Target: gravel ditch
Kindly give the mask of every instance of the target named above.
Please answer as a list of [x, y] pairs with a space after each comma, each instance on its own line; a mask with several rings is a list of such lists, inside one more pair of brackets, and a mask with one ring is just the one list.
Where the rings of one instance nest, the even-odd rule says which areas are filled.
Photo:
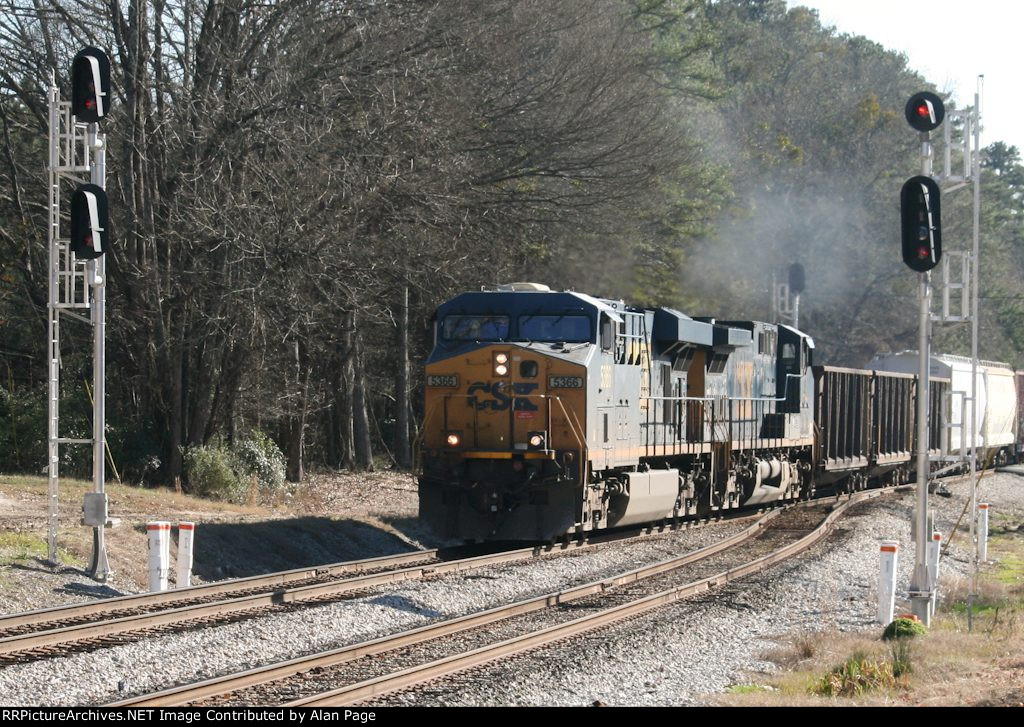
[[[897, 612], [910, 610], [906, 598], [913, 562], [910, 520], [914, 496], [873, 502], [840, 521], [829, 539], [796, 561], [704, 597], [667, 607], [627, 623], [489, 667], [484, 667], [430, 687], [393, 696], [382, 703], [429, 705], [618, 705], [713, 705], [713, 696], [734, 684], [749, 683], [749, 674], [776, 668], [762, 657], [786, 637], [820, 631], [850, 631], [878, 627], [875, 620], [879, 541], [892, 539], [900, 542]], [[989, 501], [997, 514], [1012, 516], [1019, 522], [1024, 516], [1024, 477], [1009, 473], [986, 476], [979, 488], [979, 501]], [[937, 529], [948, 535], [970, 495], [967, 482], [952, 485], [953, 498], [931, 497]], [[970, 572], [967, 532], [957, 535], [941, 567], [942, 582], [947, 585]]]
[[383, 588], [372, 595], [292, 612], [277, 614], [211, 628], [147, 638], [135, 643], [114, 646], [94, 651], [0, 668], [0, 704], [32, 706], [96, 704], [333, 648], [421, 625], [433, 620], [469, 613], [596, 579], [648, 563], [658, 562], [677, 552], [694, 549], [734, 533], [750, 523], [727, 523], [639, 540], [626, 547], [612, 544], [528, 563], [510, 564]]

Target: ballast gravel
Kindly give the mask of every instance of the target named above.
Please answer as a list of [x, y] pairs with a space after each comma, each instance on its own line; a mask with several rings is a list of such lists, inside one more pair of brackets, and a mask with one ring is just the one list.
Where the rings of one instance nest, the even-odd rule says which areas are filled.
[[640, 539], [628, 545], [608, 544], [592, 549], [570, 552], [528, 563], [515, 563], [472, 570], [463, 573], [382, 588], [367, 596], [175, 634], [162, 635], [93, 651], [0, 668], [0, 704], [29, 706], [98, 704], [338, 647], [416, 627], [431, 621], [475, 612], [520, 599], [537, 596], [666, 559], [671, 555], [700, 547], [737, 532], [750, 524], [731, 522]]
[[[909, 611], [908, 590], [915, 553], [909, 525], [915, 496], [908, 494], [867, 503], [839, 521], [827, 540], [796, 560], [697, 599], [690, 599], [608, 629], [453, 678], [422, 691], [399, 694], [388, 704], [446, 705], [705, 705], [713, 702], [708, 698], [732, 685], [748, 683], [748, 674], [776, 668], [762, 657], [784, 637], [819, 632], [882, 628], [875, 620], [880, 546], [882, 540], [899, 540], [897, 613]], [[986, 476], [978, 487], [979, 502], [990, 502], [994, 512], [1020, 523], [1024, 516], [1024, 476], [1004, 473]], [[954, 497], [930, 497], [937, 529], [947, 538], [970, 496], [970, 484], [964, 481], [950, 486]], [[969, 576], [971, 566], [966, 516], [940, 567], [942, 585]]]
[[[746, 673], [773, 668], [762, 656], [787, 634], [873, 627], [878, 573], [878, 545], [883, 539], [900, 541], [898, 599], [905, 600], [913, 558], [909, 523], [914, 496], [907, 494], [870, 502], [841, 520], [828, 540], [794, 562], [704, 596], [667, 607], [615, 627], [487, 667], [419, 691], [395, 695], [382, 701], [391, 704], [499, 705], [679, 705], [708, 703], [708, 697], [744, 680]], [[600, 548], [532, 563], [475, 570], [460, 575], [390, 587], [366, 597], [204, 629], [143, 639], [135, 643], [0, 669], [0, 705], [72, 705], [95, 704], [331, 648], [555, 590], [656, 561], [737, 531], [739, 524], [693, 530], [622, 546]], [[1024, 476], [1000, 473], [983, 478], [979, 499], [990, 502], [996, 513], [1024, 518]], [[968, 483], [956, 483], [951, 498], [931, 497], [938, 529], [949, 533], [970, 493]], [[967, 534], [959, 533], [941, 567], [944, 583], [968, 573]]]

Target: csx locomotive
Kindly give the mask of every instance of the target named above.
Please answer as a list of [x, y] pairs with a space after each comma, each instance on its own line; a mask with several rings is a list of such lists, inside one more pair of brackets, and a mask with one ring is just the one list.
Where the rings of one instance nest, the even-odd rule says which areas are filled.
[[[907, 374], [812, 366], [813, 340], [792, 327], [759, 322], [692, 318], [669, 308], [646, 309], [570, 291], [556, 292], [534, 283], [518, 283], [460, 295], [441, 305], [435, 315], [435, 346], [426, 364], [424, 420], [420, 442], [419, 513], [439, 534], [471, 540], [551, 540], [567, 535], [807, 497], [816, 486], [862, 489], [871, 481], [902, 483], [913, 470], [915, 377]], [[930, 387], [932, 412], [942, 411], [950, 380], [933, 377]], [[928, 445], [933, 456], [940, 455], [945, 434], [941, 417], [932, 417]]]

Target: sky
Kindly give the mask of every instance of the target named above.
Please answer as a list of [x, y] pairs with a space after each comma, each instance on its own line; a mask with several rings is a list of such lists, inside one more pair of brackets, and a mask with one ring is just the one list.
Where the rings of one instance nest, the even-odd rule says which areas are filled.
[[865, 36], [890, 50], [905, 53], [910, 67], [936, 86], [941, 92], [951, 91], [959, 108], [972, 105], [980, 74], [984, 76], [981, 99], [982, 125], [981, 147], [1000, 140], [1024, 150], [1024, 83], [1021, 78], [1024, 52], [1024, 4], [1015, 0], [929, 0], [787, 0], [790, 6], [802, 5], [818, 10], [822, 25], [835, 27], [839, 32]]

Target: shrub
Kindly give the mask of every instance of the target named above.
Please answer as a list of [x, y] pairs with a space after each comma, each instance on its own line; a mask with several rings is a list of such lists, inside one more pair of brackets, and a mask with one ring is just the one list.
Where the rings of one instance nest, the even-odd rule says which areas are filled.
[[184, 453], [184, 467], [190, 493], [202, 497], [242, 504], [248, 501], [250, 486], [248, 479], [240, 477], [237, 471], [236, 456], [221, 442], [216, 440], [205, 446], [195, 446], [187, 448]]
[[858, 652], [842, 664], [836, 667], [812, 688], [814, 692], [826, 696], [838, 696], [847, 697], [858, 696], [871, 689], [896, 687], [896, 681], [891, 663], [869, 660], [865, 654]]
[[286, 471], [285, 458], [276, 444], [269, 436], [258, 430], [254, 430], [248, 439], [240, 440], [234, 449], [240, 476], [256, 477], [262, 496], [272, 495], [286, 485]]
[[184, 465], [190, 493], [198, 496], [241, 504], [248, 503], [258, 490], [261, 495], [270, 496], [285, 486], [285, 459], [274, 441], [260, 431], [254, 431], [250, 438], [239, 441], [234, 447], [229, 447], [219, 440], [214, 440], [209, 445], [189, 447], [184, 454]]
[[920, 635], [928, 634], [925, 626], [918, 621], [910, 618], [900, 617], [890, 623], [885, 629], [882, 636], [883, 641], [887, 641], [895, 639], [910, 638]]

